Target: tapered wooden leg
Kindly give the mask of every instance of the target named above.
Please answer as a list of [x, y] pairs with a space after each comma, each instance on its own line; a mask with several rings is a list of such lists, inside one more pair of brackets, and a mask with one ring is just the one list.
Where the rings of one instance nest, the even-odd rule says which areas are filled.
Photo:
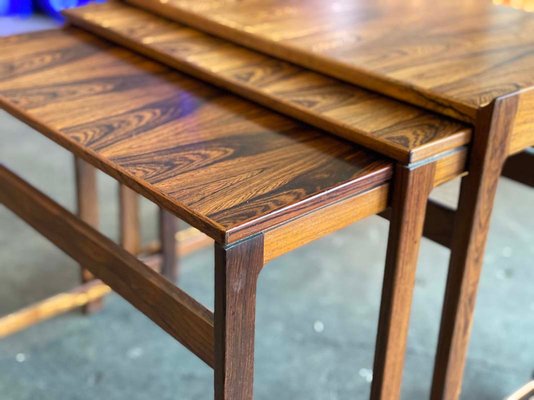
[[123, 185], [119, 185], [119, 241], [122, 247], [133, 254], [137, 254], [140, 250], [141, 243], [140, 234], [139, 200], [137, 193]]
[[451, 250], [451, 256], [444, 300], [431, 395], [432, 400], [456, 400], [460, 396], [462, 380], [473, 317], [476, 297], [491, 214], [499, 178], [506, 158], [510, 126], [517, 105], [514, 98], [507, 98], [496, 102], [478, 117], [469, 163], [469, 174], [462, 181], [458, 210], [456, 215]]
[[161, 273], [172, 282], [176, 282], [178, 278], [178, 272], [179, 270], [177, 249], [176, 242], [176, 234], [178, 227], [178, 220], [174, 215], [160, 208], [159, 213], [159, 223], [162, 258]]
[[[139, 198], [136, 192], [123, 185], [119, 185], [120, 215], [120, 242], [122, 246], [132, 254], [136, 254], [140, 251], [141, 245], [139, 211]], [[178, 227], [178, 221], [175, 216], [162, 209], [159, 209], [159, 231], [161, 246], [162, 260], [160, 272], [172, 282], [176, 282], [178, 277], [178, 247], [176, 241], [176, 234]]]
[[214, 378], [215, 400], [253, 400], [254, 348], [255, 318], [256, 288], [258, 275], [263, 265], [263, 237], [259, 235], [227, 248], [215, 244], [215, 358]]
[[410, 314], [420, 242], [422, 235], [427, 201], [434, 181], [435, 164], [429, 164], [413, 169], [398, 165], [395, 172], [390, 226], [385, 268], [380, 312], [376, 343], [373, 380], [371, 392], [371, 400], [399, 400], [401, 385]]
[[[76, 190], [77, 212], [78, 217], [93, 227], [98, 229], [99, 221], [98, 194], [97, 188], [96, 169], [92, 166], [81, 159], [74, 157], [75, 171], [75, 182]], [[88, 303], [82, 307], [83, 313], [90, 313], [98, 311], [102, 308], [102, 299], [98, 299]], [[84, 284], [95, 279], [88, 269], [81, 266], [81, 279]]]

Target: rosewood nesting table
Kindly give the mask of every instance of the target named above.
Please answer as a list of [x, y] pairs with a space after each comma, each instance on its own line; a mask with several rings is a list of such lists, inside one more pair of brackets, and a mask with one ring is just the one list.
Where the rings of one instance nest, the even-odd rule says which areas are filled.
[[[2, 165], [0, 169], [0, 201], [117, 292], [214, 369], [216, 399], [252, 399], [254, 327], [256, 281], [263, 266], [276, 257], [367, 216], [380, 213], [391, 220], [375, 358], [374, 399], [395, 398], [401, 377], [419, 244], [423, 232], [436, 241], [450, 240], [450, 236], [424, 226], [428, 195], [433, 187], [465, 173], [466, 149], [461, 145], [469, 141], [472, 129], [461, 123], [359, 89], [360, 96], [350, 97], [349, 105], [376, 105], [375, 114], [357, 119], [351, 129], [358, 137], [377, 138], [385, 147], [397, 149], [408, 160], [422, 148], [429, 155], [414, 162], [391, 160], [349, 142], [264, 109], [78, 29], [69, 28], [0, 39], [0, 103], [3, 108], [82, 159], [211, 237], [215, 242], [215, 309], [213, 313], [124, 249], [26, 183]], [[442, 218], [450, 216], [445, 209], [431, 208]]]
[[[468, 175], [463, 179], [451, 249], [451, 255], [433, 383], [432, 398], [452, 400], [459, 397], [478, 284], [494, 198], [499, 177], [507, 158], [534, 145], [534, 14], [493, 4], [485, 0], [435, 2], [431, 1], [411, 2], [392, 0], [373, 2], [358, 0], [287, 2], [276, 0], [248, 0], [237, 2], [222, 2], [214, 0], [129, 0], [130, 3], [219, 37], [324, 74], [463, 121], [475, 127], [468, 163]], [[533, 182], [531, 162], [529, 171], [523, 173], [524, 181]]]

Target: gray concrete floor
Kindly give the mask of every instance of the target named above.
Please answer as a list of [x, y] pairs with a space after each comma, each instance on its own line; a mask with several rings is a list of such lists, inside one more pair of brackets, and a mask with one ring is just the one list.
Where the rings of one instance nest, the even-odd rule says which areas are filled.
[[[365, 399], [368, 395], [387, 231], [386, 221], [373, 217], [275, 260], [264, 271], [259, 282], [256, 346], [255, 394], [257, 399], [307, 399], [312, 400]], [[212, 392], [212, 374], [208, 368], [117, 295], [110, 295], [103, 311], [88, 318], [74, 312], [43, 323], [0, 341], [0, 400], [117, 399], [209, 399]], [[499, 189], [481, 284], [462, 399], [501, 399], [528, 380], [534, 369], [534, 191], [502, 178]], [[6, 314], [24, 305], [77, 285], [78, 275], [76, 264], [0, 205], [0, 314]], [[402, 399], [426, 399], [428, 395], [449, 251], [425, 239], [422, 246], [412, 318]], [[0, 161], [13, 169], [70, 210], [74, 209], [72, 158], [67, 152], [8, 115], [0, 113]], [[185, 258], [179, 285], [211, 308], [213, 300], [213, 260], [211, 250], [207, 249]], [[100, 184], [103, 232], [113, 238], [117, 236], [116, 183], [101, 174]], [[153, 204], [144, 201], [142, 210], [143, 234], [147, 240], [155, 236], [156, 210]], [[436, 191], [436, 196], [448, 202], [455, 198], [458, 185], [450, 184]]]

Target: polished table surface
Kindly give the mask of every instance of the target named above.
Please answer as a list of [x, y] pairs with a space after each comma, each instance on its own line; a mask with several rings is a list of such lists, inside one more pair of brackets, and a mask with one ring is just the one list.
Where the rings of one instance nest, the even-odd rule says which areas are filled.
[[286, 220], [376, 187], [388, 181], [392, 173], [391, 163], [353, 144], [328, 135], [231, 95], [74, 28], [0, 38], [0, 88], [0, 106], [73, 152], [135, 188], [140, 192], [222, 243], [230, 242], [281, 223]]
[[[379, 188], [386, 188], [392, 174], [392, 163], [360, 148], [236, 98], [73, 28], [61, 31], [5, 39], [1, 44], [8, 54], [0, 55], [0, 101], [5, 108], [61, 144], [203, 230], [222, 244], [233, 243], [272, 227]], [[496, 180], [508, 151], [508, 131], [512, 132], [512, 151], [527, 146], [532, 138], [534, 96], [527, 91], [532, 85], [532, 41], [520, 33], [531, 33], [531, 20], [515, 11], [502, 11], [481, 1], [451, 2], [435, 7], [384, 1], [370, 4], [357, 1], [291, 3], [261, 2], [270, 6], [256, 9], [255, 2], [162, 1], [130, 0], [136, 4], [272, 55], [438, 112], [476, 125], [468, 175], [462, 186], [458, 216], [463, 223], [455, 225], [450, 279], [447, 288], [456, 304], [446, 304], [436, 370], [447, 368], [447, 376], [435, 376], [435, 394], [448, 390], [452, 399], [459, 391], [461, 372], [470, 322]], [[415, 166], [434, 167], [433, 163], [397, 167], [396, 171], [430, 171]], [[345, 219], [359, 210], [350, 206], [338, 215]], [[108, 21], [99, 26], [100, 31], [109, 31]], [[140, 37], [141, 44], [150, 45], [152, 39]], [[385, 208], [384, 196], [374, 202]], [[396, 373], [393, 393], [401, 375]], [[403, 359], [393, 358], [399, 367]], [[263, 88], [249, 87], [259, 93]]]
[[126, 0], [128, 3], [235, 43], [300, 66], [472, 124], [474, 129], [468, 162], [468, 174], [462, 182], [456, 216], [451, 252], [431, 394], [432, 400], [455, 400], [459, 398], [482, 263], [494, 199], [503, 165], [509, 156], [534, 145], [534, 14], [494, 4], [489, 0], [460, 0], [442, 1], [420, 0], [342, 0], [332, 1], [310, 0]]
[[95, 4], [65, 11], [68, 21], [91, 32], [206, 81], [230, 90], [251, 100], [335, 134], [399, 161], [407, 163], [422, 160], [469, 143], [472, 133], [470, 127], [447, 118], [327, 76], [214, 37], [123, 3], [110, 2], [103, 4]]
[[[127, 0], [132, 3], [208, 32], [338, 78], [469, 122], [476, 121], [478, 111], [487, 106], [496, 98], [516, 93], [534, 86], [534, 14], [507, 7], [494, 5], [488, 0], [417, 1], [384, 0], [378, 1], [354, 0], [320, 1], [245, 0], [241, 1], [196, 0]], [[519, 150], [534, 141], [533, 129], [527, 130], [534, 122], [534, 97], [531, 95], [522, 99], [511, 150]]]
[[[215, 399], [253, 399], [253, 383], [255, 289], [260, 270], [271, 259], [363, 218], [392, 208], [384, 217], [391, 219], [374, 365], [373, 398], [393, 398], [400, 385], [418, 252], [430, 190], [446, 175], [449, 180], [464, 173], [465, 148], [461, 147], [417, 165], [394, 164], [390, 159], [229, 94], [78, 29], [71, 27], [60, 30], [0, 39], [0, 106], [72, 152], [211, 236], [215, 241], [215, 310], [214, 314], [84, 222], [0, 165], [0, 201], [133, 304], [215, 369]], [[391, 124], [390, 129], [411, 130], [415, 133], [448, 127], [451, 134], [469, 131], [465, 125], [417, 109], [413, 126]], [[442, 167], [442, 161], [452, 159], [457, 161]]]

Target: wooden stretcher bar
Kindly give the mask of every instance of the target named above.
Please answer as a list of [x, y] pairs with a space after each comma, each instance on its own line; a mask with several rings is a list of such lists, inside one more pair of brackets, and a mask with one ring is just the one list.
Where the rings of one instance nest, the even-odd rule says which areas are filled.
[[505, 163], [502, 175], [508, 178], [534, 188], [534, 149], [527, 149], [527, 150], [511, 157]]
[[0, 202], [16, 214], [67, 254], [81, 264], [85, 265], [95, 275], [147, 316], [210, 366], [214, 365], [214, 346], [213, 313], [200, 304], [186, 293], [152, 270], [135, 257], [27, 183], [3, 166], [0, 166]]

